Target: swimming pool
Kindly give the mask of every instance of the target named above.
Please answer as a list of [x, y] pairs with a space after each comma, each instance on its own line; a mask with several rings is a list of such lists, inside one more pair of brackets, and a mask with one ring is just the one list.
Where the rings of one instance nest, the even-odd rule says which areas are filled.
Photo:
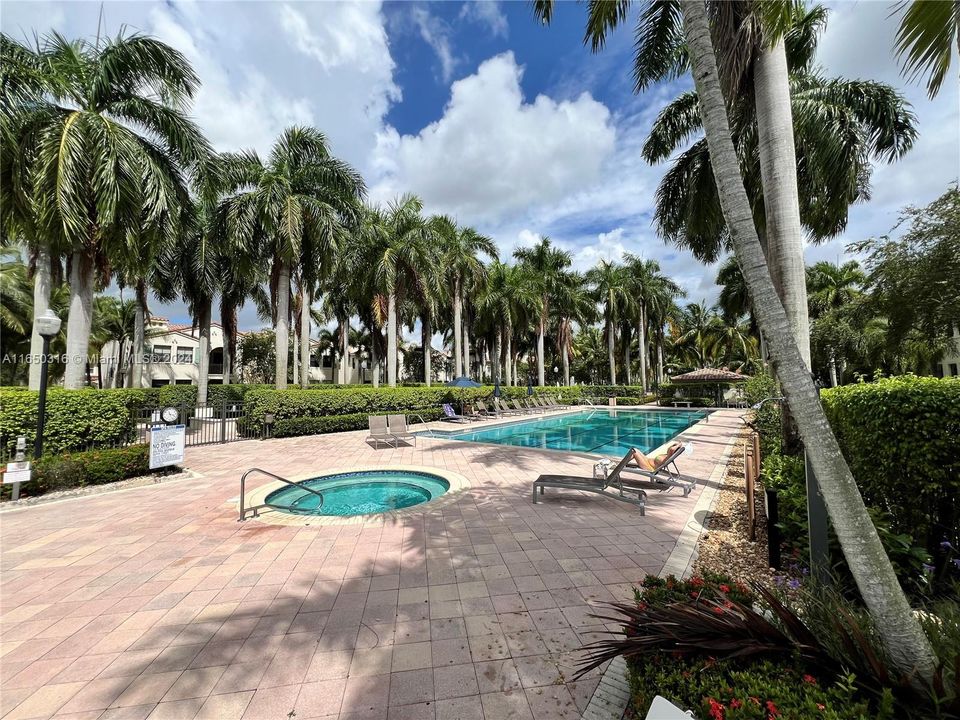
[[[375, 470], [334, 474], [301, 481], [295, 486], [285, 486], [267, 495], [263, 503], [276, 510], [299, 515], [314, 515], [346, 517], [386, 512], [409, 507], [431, 501], [450, 490], [450, 482], [431, 473], [402, 470]], [[321, 493], [322, 498], [314, 493], [306, 491], [297, 486], [305, 486]]]
[[633, 410], [592, 408], [562, 415], [543, 418], [534, 418], [493, 427], [443, 434], [448, 438], [458, 440], [614, 456], [623, 456], [632, 446], [644, 452], [650, 452], [709, 414], [705, 411]]

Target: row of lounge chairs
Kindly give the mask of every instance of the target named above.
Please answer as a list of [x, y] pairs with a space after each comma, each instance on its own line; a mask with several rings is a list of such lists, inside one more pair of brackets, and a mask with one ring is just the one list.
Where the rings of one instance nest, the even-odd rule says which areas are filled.
[[567, 409], [569, 405], [559, 403], [551, 397], [530, 396], [524, 402], [514, 399], [509, 404], [501, 398], [492, 398], [492, 411], [483, 400], [476, 402], [476, 411], [460, 414], [456, 413], [451, 405], [447, 403], [442, 405], [444, 416], [441, 420], [449, 422], [463, 423], [496, 417], [535, 414], [541, 414], [545, 412]]
[[641, 515], [645, 514], [646, 490], [651, 489], [662, 491], [668, 491], [676, 487], [681, 489], [685, 498], [696, 486], [696, 480], [685, 481], [681, 476], [676, 466], [676, 460], [686, 449], [687, 445], [681, 445], [650, 470], [642, 469], [634, 462], [631, 448], [610, 472], [605, 471], [601, 477], [554, 475], [541, 475], [533, 482], [533, 503], [536, 504], [544, 493], [545, 488], [585, 491], [599, 494], [634, 505], [639, 507]]

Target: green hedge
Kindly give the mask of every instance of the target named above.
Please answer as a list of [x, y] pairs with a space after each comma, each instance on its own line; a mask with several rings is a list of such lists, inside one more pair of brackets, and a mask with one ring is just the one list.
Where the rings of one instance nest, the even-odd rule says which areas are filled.
[[894, 531], [912, 535], [935, 555], [942, 541], [949, 540], [956, 548], [960, 542], [960, 379], [903, 376], [835, 388], [821, 392], [823, 405], [866, 503], [890, 513]]
[[[51, 454], [83, 450], [92, 446], [104, 446], [124, 444], [133, 438], [134, 424], [128, 404], [131, 396], [120, 391], [103, 391], [94, 389], [74, 390], [51, 389], [47, 396], [44, 453]], [[18, 435], [26, 435], [28, 448], [32, 447], [36, 434], [38, 406], [38, 393], [34, 391], [4, 392], [0, 393], [0, 444], [9, 455], [14, 451]]]
[[220, 384], [218, 385], [209, 385], [207, 395], [208, 403], [219, 403], [224, 401], [231, 402], [240, 402], [244, 400], [245, 396], [249, 391], [254, 390], [272, 389], [274, 386], [262, 384]]
[[[54, 456], [46, 456], [34, 464], [32, 480], [21, 485], [21, 496], [34, 496], [53, 491], [109, 483], [149, 474], [149, 447], [145, 445], [136, 445], [127, 447], [95, 450], [71, 454], [67, 453]], [[10, 486], [3, 485], [4, 498], [9, 496]], [[177, 468], [165, 469], [168, 473]]]
[[[281, 419], [275, 423], [273, 433], [274, 437], [286, 437], [368, 429], [368, 413], [355, 413], [350, 414], [316, 417], [292, 418]], [[424, 408], [416, 412], [427, 422], [440, 419], [443, 415], [441, 408]], [[410, 418], [414, 423], [417, 419]]]
[[162, 406], [173, 406], [196, 405], [198, 396], [198, 386], [182, 384], [184, 385], [169, 384], [159, 387], [159, 404]]

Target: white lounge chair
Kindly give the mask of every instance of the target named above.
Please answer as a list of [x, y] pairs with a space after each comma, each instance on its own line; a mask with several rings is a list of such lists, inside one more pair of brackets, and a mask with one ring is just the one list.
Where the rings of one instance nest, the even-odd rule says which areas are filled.
[[408, 428], [405, 415], [400, 414], [387, 415], [389, 431], [397, 441], [404, 441], [416, 445], [416, 436]]
[[372, 441], [375, 447], [381, 443], [392, 444], [395, 448], [397, 445], [397, 439], [389, 430], [387, 417], [383, 415], [368, 415], [369, 433], [367, 441]]

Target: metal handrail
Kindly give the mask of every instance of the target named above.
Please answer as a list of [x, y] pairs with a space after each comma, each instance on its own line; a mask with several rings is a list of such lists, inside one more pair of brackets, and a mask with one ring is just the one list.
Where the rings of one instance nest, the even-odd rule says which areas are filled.
[[242, 475], [240, 482], [239, 516], [238, 522], [245, 521], [247, 511], [254, 511], [254, 518], [258, 515], [257, 510], [261, 507], [267, 506], [265, 503], [252, 508], [245, 508], [245, 483], [248, 476], [254, 473], [259, 473], [292, 486], [294, 486], [313, 494], [317, 495], [320, 499], [320, 507], [322, 507], [324, 498], [322, 493], [299, 483], [294, 482], [268, 471], [258, 468], [251, 468]]
[[435, 437], [433, 434], [434, 430], [429, 425], [423, 418], [420, 414], [411, 413], [410, 416], [419, 420], [419, 421], [425, 428], [426, 434], [430, 437]]

